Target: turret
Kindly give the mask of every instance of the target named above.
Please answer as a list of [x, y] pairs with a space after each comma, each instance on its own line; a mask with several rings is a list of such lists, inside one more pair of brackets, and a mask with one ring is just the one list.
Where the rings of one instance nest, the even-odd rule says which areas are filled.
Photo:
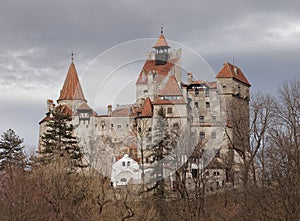
[[163, 33], [163, 26], [161, 29], [161, 34], [156, 43], [153, 47], [155, 50], [155, 65], [165, 65], [168, 60], [170, 55], [168, 54], [170, 53], [169, 51], [170, 47], [166, 41], [166, 40]]

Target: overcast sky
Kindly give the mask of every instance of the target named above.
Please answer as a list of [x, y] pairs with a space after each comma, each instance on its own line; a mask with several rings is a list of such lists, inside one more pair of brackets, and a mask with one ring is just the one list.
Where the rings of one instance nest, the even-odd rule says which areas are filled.
[[[158, 38], [161, 24], [164, 24], [167, 39], [193, 49], [207, 62], [215, 73], [221, 69], [224, 62], [231, 62], [235, 57], [235, 64], [241, 68], [252, 85], [252, 92], [260, 91], [268, 93], [276, 93], [276, 89], [282, 81], [299, 79], [300, 65], [298, 61], [300, 57], [300, 1], [257, 1], [228, 0], [224, 1], [169, 1], [153, 0], [149, 1], [133, 0], [114, 1], [94, 0], [70, 0], [58, 1], [28, 0], [24, 1], [6, 0], [1, 0], [0, 13], [0, 97], [1, 101], [0, 118], [0, 133], [12, 127], [24, 139], [27, 146], [33, 148], [37, 145], [38, 129], [38, 122], [43, 118], [46, 111], [46, 98], [57, 99], [70, 63], [70, 55], [73, 50], [75, 54], [75, 62], [79, 75], [83, 76], [89, 64], [102, 53], [120, 43], [137, 39], [150, 38]], [[143, 62], [132, 67], [137, 69], [133, 76], [137, 76]], [[147, 41], [146, 47], [150, 51], [155, 41]], [[88, 90], [88, 86], [84, 82], [82, 86], [84, 91]], [[86, 97], [89, 101], [95, 99], [86, 93]]]

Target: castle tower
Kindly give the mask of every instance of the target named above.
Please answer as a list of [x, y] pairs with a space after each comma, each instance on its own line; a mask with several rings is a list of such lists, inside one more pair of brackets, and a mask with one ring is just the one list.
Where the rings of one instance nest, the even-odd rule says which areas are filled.
[[164, 35], [162, 27], [161, 29], [161, 33], [153, 48], [156, 49], [149, 54], [141, 71], [136, 82], [136, 103], [140, 105], [144, 102], [148, 96], [154, 102], [158, 97], [159, 91], [163, 89], [167, 83], [170, 77], [174, 75], [178, 83], [180, 84], [182, 80], [181, 65], [181, 49], [170, 51], [170, 47], [167, 42]]
[[164, 36], [163, 31], [163, 27], [161, 27], [161, 34], [156, 43], [153, 47], [155, 50], [155, 65], [165, 65], [169, 59], [169, 51], [170, 47], [167, 42]]
[[[228, 143], [229, 149], [229, 156], [231, 156], [231, 161], [236, 163], [240, 161], [239, 156], [235, 150], [240, 150], [246, 153], [250, 150], [250, 139], [249, 135], [250, 125], [249, 113], [250, 109], [249, 105], [250, 97], [250, 89], [251, 85], [243, 73], [240, 68], [229, 63], [225, 63], [222, 68], [220, 72], [216, 76], [220, 93], [223, 95], [225, 103], [225, 109], [227, 113], [227, 124], [229, 139]], [[232, 174], [231, 175], [231, 179], [237, 181], [239, 179]], [[236, 165], [231, 168], [236, 171]]]
[[78, 107], [87, 102], [84, 96], [83, 91], [80, 84], [76, 68], [72, 56], [72, 61], [71, 63], [66, 77], [62, 88], [60, 92], [60, 95], [57, 101], [58, 104], [63, 104], [67, 105], [73, 110]]

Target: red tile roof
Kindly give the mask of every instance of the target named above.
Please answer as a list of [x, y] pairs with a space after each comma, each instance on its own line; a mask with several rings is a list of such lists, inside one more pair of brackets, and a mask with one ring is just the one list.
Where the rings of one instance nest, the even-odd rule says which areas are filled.
[[[56, 106], [54, 111], [58, 111], [63, 114], [66, 115], [72, 116], [73, 115], [73, 111], [66, 105], [58, 105], [60, 106]], [[47, 113], [46, 117], [45, 117], [38, 123], [40, 124], [44, 122], [46, 122], [50, 120], [52, 118], [49, 116], [50, 114], [51, 113]]]
[[140, 116], [143, 117], [152, 117], [153, 115], [153, 108], [151, 100], [149, 97], [147, 97], [143, 104]]
[[163, 34], [161, 34], [158, 39], [156, 43], [153, 47], [154, 48], [165, 47], [170, 48], [170, 47], [167, 42]]
[[241, 82], [247, 84], [245, 85], [251, 86], [247, 79], [243, 73], [240, 68], [236, 67], [237, 73], [235, 73], [235, 66], [229, 63], [225, 63], [223, 67], [219, 73], [217, 74], [216, 78], [233, 78]]
[[69, 106], [65, 105], [58, 105], [60, 106], [56, 106], [55, 111], [59, 111], [61, 113], [65, 115], [73, 116], [73, 112]]
[[176, 80], [174, 75], [171, 75], [166, 85], [159, 93], [159, 95], [167, 96], [168, 95], [177, 95], [182, 96], [182, 93], [178, 85], [177, 80]]
[[164, 100], [158, 99], [152, 104], [157, 105], [169, 105], [182, 104], [186, 104], [186, 103], [183, 97], [181, 99], [173, 100]]
[[[144, 65], [141, 72], [140, 73], [136, 83], [139, 84], [147, 83], [148, 81], [148, 74], [149, 72], [154, 70], [156, 73], [157, 74], [155, 78], [153, 79], [157, 82], [161, 82], [168, 74], [168, 73], [171, 69], [177, 62], [180, 59], [176, 58], [173, 58], [175, 59], [170, 59], [166, 64], [162, 65], [155, 65], [155, 60], [147, 60]], [[145, 76], [144, 80], [143, 78], [143, 71], [145, 75]]]
[[112, 113], [112, 116], [118, 117], [129, 116], [129, 108], [127, 107], [123, 108], [119, 108], [115, 109]]
[[87, 103], [84, 103], [78, 107], [77, 110], [91, 110], [92, 112], [92, 116], [96, 116], [97, 114], [93, 109], [89, 107]]
[[73, 60], [69, 68], [68, 73], [65, 80], [62, 90], [60, 92], [60, 96], [58, 100], [58, 101], [65, 100], [82, 100], [86, 101], [84, 96], [83, 91], [81, 87], [77, 73], [76, 68], [73, 62]]

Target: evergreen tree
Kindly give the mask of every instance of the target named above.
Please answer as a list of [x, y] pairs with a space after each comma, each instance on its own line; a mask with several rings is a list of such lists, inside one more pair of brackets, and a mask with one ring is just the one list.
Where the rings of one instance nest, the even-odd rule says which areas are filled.
[[24, 146], [22, 145], [23, 141], [23, 139], [18, 136], [12, 129], [9, 129], [1, 135], [0, 146], [0, 170], [1, 170], [7, 167], [15, 166], [19, 166], [23, 167], [25, 164], [25, 155], [23, 152]]
[[154, 178], [156, 182], [154, 189], [156, 189], [156, 196], [163, 197], [165, 192], [165, 188], [164, 173], [163, 175], [164, 169], [164, 164], [171, 163], [166, 160], [166, 156], [170, 155], [172, 151], [175, 147], [178, 140], [177, 134], [169, 128], [168, 120], [167, 120], [164, 108], [161, 106], [157, 112], [158, 118], [156, 121], [154, 135], [154, 142], [155, 144], [152, 149], [152, 163], [154, 163], [153, 174]]
[[68, 165], [72, 171], [78, 168], [84, 167], [82, 162], [83, 158], [83, 152], [81, 147], [79, 146], [77, 138], [73, 135], [74, 131], [74, 127], [71, 123], [72, 117], [68, 114], [66, 112], [65, 106], [59, 106], [51, 113], [50, 120], [46, 123], [47, 131], [42, 135], [43, 146], [39, 152], [40, 158], [44, 164], [49, 164], [56, 161], [62, 161], [69, 164]]

